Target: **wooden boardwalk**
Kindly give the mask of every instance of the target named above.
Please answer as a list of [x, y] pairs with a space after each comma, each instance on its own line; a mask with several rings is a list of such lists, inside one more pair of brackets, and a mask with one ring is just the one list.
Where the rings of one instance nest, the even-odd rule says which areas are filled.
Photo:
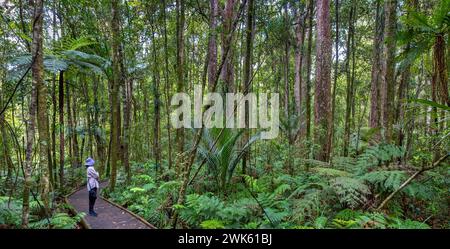
[[[88, 192], [86, 186], [84, 186], [71, 194], [67, 198], [68, 202], [72, 205], [77, 213], [83, 212], [86, 213], [85, 220], [91, 229], [153, 229], [156, 228], [142, 218], [120, 206], [103, 198], [99, 195], [96, 201], [94, 209], [98, 213], [98, 217], [88, 216]], [[109, 182], [105, 181], [100, 183], [100, 192], [101, 194], [101, 189], [107, 186]]]

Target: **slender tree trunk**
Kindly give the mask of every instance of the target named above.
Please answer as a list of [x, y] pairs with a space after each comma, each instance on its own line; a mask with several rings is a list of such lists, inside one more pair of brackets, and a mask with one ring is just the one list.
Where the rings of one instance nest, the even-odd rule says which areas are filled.
[[[411, 76], [411, 69], [408, 65], [401, 73], [400, 84], [398, 88], [398, 99], [396, 108], [395, 117], [394, 123], [398, 125], [399, 129], [397, 139], [397, 146], [403, 146], [407, 135], [409, 135], [409, 127], [408, 129], [409, 123], [414, 123], [414, 120], [409, 121], [411, 122], [406, 121], [406, 101], [409, 97], [408, 98], [408, 93], [410, 84], [409, 83]], [[418, 5], [418, 0], [407, 0], [405, 3], [406, 7], [410, 7], [416, 9], [417, 9]], [[408, 143], [406, 143], [406, 150], [405, 157], [402, 158], [402, 163], [405, 163], [408, 153]], [[408, 41], [405, 47], [405, 51], [409, 51], [411, 47], [411, 42]], [[406, 24], [407, 31], [412, 31], [408, 24]], [[408, 11], [407, 16], [411, 15]]]
[[386, 19], [384, 35], [386, 40], [385, 45], [385, 64], [384, 77], [382, 83], [382, 88], [381, 95], [383, 128], [385, 133], [385, 138], [386, 142], [390, 143], [393, 138], [393, 125], [395, 109], [394, 103], [395, 91], [395, 46], [396, 24], [396, 8], [397, 0], [385, 0], [385, 11]]
[[111, 139], [110, 158], [111, 168], [110, 187], [113, 192], [116, 183], [117, 171], [117, 166], [119, 158], [120, 148], [119, 149], [120, 119], [120, 102], [119, 93], [121, 76], [120, 67], [120, 57], [119, 52], [121, 40], [120, 35], [120, 25], [119, 0], [112, 0], [111, 10], [112, 14], [111, 28], [112, 30], [112, 47], [113, 59], [112, 63], [113, 71], [113, 77], [110, 88], [111, 92]]
[[50, 145], [48, 117], [47, 106], [47, 88], [44, 82], [43, 51], [43, 1], [35, 1], [35, 12], [35, 24], [33, 28], [33, 45], [36, 46], [34, 51], [38, 51], [39, 56], [36, 59], [36, 61], [33, 67], [34, 82], [37, 88], [37, 122], [39, 137], [39, 164], [41, 168], [41, 197], [45, 208], [47, 212], [50, 210], [50, 199], [49, 195], [50, 189], [50, 183], [49, 178], [52, 168], [51, 161], [49, 157]]
[[[373, 56], [371, 76], [371, 99], [370, 106], [371, 104], [369, 123], [370, 127], [377, 129], [381, 126], [381, 98], [380, 94], [382, 77], [382, 49], [384, 38], [383, 28], [384, 26], [384, 15], [381, 4], [381, 0], [377, 0], [376, 5], [376, 14], [375, 29], [373, 47]], [[375, 137], [375, 141], [379, 141], [379, 131]]]
[[51, 185], [56, 186], [56, 180], [57, 182], [56, 173], [57, 172], [56, 165], [56, 119], [57, 113], [56, 88], [56, 74], [52, 74], [52, 89], [51, 93], [52, 97], [52, 108], [51, 139], [51, 147], [49, 150], [51, 157], [49, 157], [51, 160], [51, 167], [49, 172], [50, 176], [50, 181]]
[[310, 0], [308, 6], [308, 14], [309, 18], [308, 25], [308, 42], [306, 62], [306, 87], [305, 96], [304, 100], [306, 116], [306, 127], [305, 131], [307, 140], [311, 142], [311, 79], [312, 57], [313, 30], [314, 10], [314, 0]]
[[208, 48], [209, 53], [208, 64], [208, 85], [210, 88], [213, 84], [215, 80], [215, 76], [217, 71], [217, 28], [218, 6], [218, 0], [210, 0], [210, 21], [209, 25], [210, 33]]
[[349, 149], [350, 133], [351, 130], [350, 127], [351, 122], [350, 121], [352, 106], [353, 94], [353, 82], [351, 73], [350, 66], [351, 55], [353, 51], [353, 45], [351, 41], [354, 39], [354, 23], [356, 19], [356, 1], [352, 0], [352, 6], [350, 10], [348, 26], [349, 28], [347, 39], [346, 63], [346, 80], [347, 84], [346, 93], [346, 107], [345, 112], [344, 135], [343, 156], [348, 156]]
[[[1, 114], [0, 115], [0, 135], [2, 136], [0, 139], [2, 147], [2, 158], [0, 161], [1, 165], [6, 165], [6, 177], [5, 184], [6, 188], [11, 190], [11, 191], [15, 190], [13, 188], [12, 179], [14, 167], [12, 159], [10, 154], [9, 141], [6, 130], [5, 127], [6, 129], [5, 113]], [[6, 92], [4, 90], [0, 95], [0, 106], [4, 106], [4, 104], [2, 100], [2, 95]], [[14, 114], [13, 112], [13, 116], [14, 118]], [[3, 67], [2, 70], [3, 72]], [[2, 85], [1, 83], [0, 86]]]
[[[252, 64], [253, 44], [253, 36], [254, 36], [253, 32], [254, 12], [254, 4], [253, 0], [249, 0], [247, 3], [247, 12], [246, 35], [246, 47], [244, 60], [243, 79], [244, 84], [243, 87], [243, 94], [246, 95], [250, 91], [251, 87]], [[246, 128], [243, 134], [243, 144], [247, 143], [249, 139], [249, 103], [245, 100], [245, 122]], [[247, 165], [249, 161], [250, 154], [248, 149], [244, 154], [242, 160], [242, 170], [243, 174], [246, 174]]]
[[[183, 0], [176, 0], [177, 26], [177, 92], [184, 92], [184, 64], [185, 60], [184, 55], [184, 39], [185, 17], [185, 4]], [[184, 128], [180, 128], [176, 130], [176, 142], [179, 154], [184, 151], [185, 136], [184, 132]], [[187, 118], [185, 117], [181, 117], [182, 119]]]
[[160, 73], [158, 65], [157, 56], [156, 43], [154, 35], [153, 24], [152, 22], [152, 33], [153, 65], [153, 80], [154, 86], [153, 84], [154, 106], [154, 119], [153, 136], [154, 134], [153, 141], [153, 152], [155, 160], [157, 174], [160, 166], [161, 155], [160, 142], [160, 95], [159, 91], [160, 79]]
[[[53, 174], [51, 180], [51, 182], [56, 188], [57, 174], [56, 149], [56, 117], [57, 113], [56, 84], [56, 78], [57, 76], [55, 72], [52, 76], [52, 106], [53, 110], [52, 119], [52, 136], [51, 134], [52, 142], [52, 146], [51, 151], [52, 157], [52, 170]], [[56, 9], [56, 1], [54, 1], [52, 7], [52, 31], [53, 29], [52, 36], [52, 42], [56, 41], [56, 34], [57, 30], [56, 17], [57, 14]]]
[[[234, 81], [234, 76], [233, 59], [234, 55], [233, 42], [234, 40], [232, 35], [230, 39], [229, 36], [233, 33], [231, 29], [232, 29], [234, 18], [234, 12], [236, 0], [226, 0], [225, 5], [223, 11], [223, 22], [222, 45], [222, 55], [226, 54], [225, 62], [224, 63], [222, 73], [222, 79], [224, 82], [224, 92], [235, 92]], [[228, 54], [224, 52], [228, 50]]]
[[327, 144], [329, 148], [327, 149], [330, 153], [330, 155], [332, 154], [334, 139], [334, 134], [336, 105], [336, 92], [337, 84], [339, 73], [339, 0], [335, 0], [335, 57], [334, 74], [334, 78], [332, 94], [332, 100], [331, 107], [332, 105], [331, 116], [331, 125], [330, 134], [328, 137], [328, 142]]
[[105, 156], [104, 141], [105, 140], [102, 136], [100, 132], [101, 130], [101, 126], [99, 120], [99, 111], [100, 107], [98, 101], [99, 97], [98, 90], [100, 82], [100, 78], [95, 78], [94, 76], [93, 80], [94, 84], [93, 90], [94, 100], [94, 122], [93, 127], [95, 130], [94, 135], [96, 142], [97, 154], [98, 158], [99, 170], [100, 177], [104, 174], [105, 170], [105, 164], [106, 160]]
[[73, 143], [72, 140], [73, 140], [73, 136], [72, 134], [74, 131], [72, 116], [71, 111], [72, 113], [71, 104], [71, 98], [69, 84], [66, 84], [65, 88], [66, 96], [66, 108], [67, 116], [68, 132], [68, 136], [69, 142], [68, 140], [69, 148], [69, 155], [71, 166], [71, 168], [75, 168]]
[[78, 112], [77, 103], [78, 103], [77, 98], [77, 93], [75, 90], [72, 95], [72, 109], [71, 113], [73, 117], [72, 118], [72, 123], [71, 134], [72, 138], [71, 140], [73, 144], [72, 143], [73, 155], [73, 167], [76, 167], [75, 168], [80, 166], [80, 153], [78, 142], [77, 125], [78, 127], [77, 110]]
[[171, 131], [169, 123], [170, 123], [170, 116], [169, 111], [170, 113], [169, 100], [170, 89], [169, 76], [169, 69], [168, 56], [169, 58], [168, 49], [167, 27], [166, 18], [166, 4], [165, 0], [163, 0], [163, 4], [162, 8], [163, 8], [164, 32], [164, 51], [165, 75], [164, 73], [165, 79], [165, 91], [166, 117], [167, 121], [168, 149], [168, 168], [171, 169], [172, 167], [172, 146]]
[[316, 54], [316, 63], [315, 104], [315, 142], [319, 147], [315, 154], [315, 160], [328, 161], [329, 159], [330, 153], [328, 144], [331, 127], [331, 115], [330, 111], [331, 103], [331, 55], [332, 51], [331, 46], [330, 6], [329, 0], [318, 0], [316, 4], [317, 12], [317, 31]]
[[64, 122], [64, 71], [60, 71], [59, 76], [59, 83], [58, 87], [59, 95], [59, 141], [60, 139], [59, 146], [60, 144], [59, 151], [60, 156], [59, 165], [59, 170], [60, 186], [61, 190], [64, 186], [64, 169], [65, 155], [65, 151]]
[[[286, 38], [284, 42], [284, 68], [283, 66], [284, 72], [284, 105], [285, 117], [288, 123], [290, 123], [290, 115], [289, 104], [290, 96], [289, 98], [290, 92], [289, 76], [290, 52], [290, 43], [288, 38]], [[287, 2], [284, 6], [285, 31], [290, 29], [288, 9], [288, 4]], [[291, 141], [291, 133], [289, 128], [288, 131], [288, 140]], [[287, 33], [286, 36], [289, 37], [289, 33]]]
[[122, 144], [122, 159], [123, 163], [126, 173], [126, 179], [127, 183], [131, 183], [131, 170], [129, 162], [129, 147], [130, 137], [131, 117], [132, 83], [132, 81], [126, 77], [126, 73], [123, 64], [123, 52], [120, 47], [119, 58], [121, 66], [120, 73], [121, 71], [121, 84], [123, 87], [123, 97], [124, 95], [123, 102], [123, 129], [122, 133], [123, 135], [121, 140]]
[[23, 196], [22, 219], [22, 227], [28, 227], [29, 217], [29, 196], [32, 183], [31, 172], [33, 167], [32, 162], [33, 147], [35, 132], [35, 123], [38, 101], [38, 85], [42, 84], [43, 78], [43, 55], [42, 36], [43, 10], [43, 0], [35, 0], [33, 3], [34, 7], [33, 20], [33, 40], [31, 50], [33, 56], [32, 71], [32, 80], [31, 99], [29, 107], [29, 114], [27, 122], [27, 133], [26, 156], [26, 165], [24, 171], [24, 179], [25, 177]]
[[296, 113], [299, 123], [298, 132], [300, 133], [300, 137], [304, 137], [306, 128], [305, 130], [304, 126], [306, 125], [305, 119], [305, 115], [303, 106], [306, 94], [306, 84], [302, 82], [302, 69], [304, 54], [303, 50], [303, 46], [305, 38], [305, 32], [306, 28], [305, 23], [305, 11], [302, 9], [298, 11], [297, 18], [297, 23], [295, 31], [296, 42], [295, 51], [295, 73], [294, 90], [294, 94], [296, 106]]

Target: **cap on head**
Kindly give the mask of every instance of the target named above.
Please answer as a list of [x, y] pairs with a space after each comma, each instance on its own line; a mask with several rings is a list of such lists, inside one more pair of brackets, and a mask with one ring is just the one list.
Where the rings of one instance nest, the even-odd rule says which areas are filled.
[[86, 167], [93, 166], [95, 162], [91, 157], [90, 157], [86, 159], [85, 164]]

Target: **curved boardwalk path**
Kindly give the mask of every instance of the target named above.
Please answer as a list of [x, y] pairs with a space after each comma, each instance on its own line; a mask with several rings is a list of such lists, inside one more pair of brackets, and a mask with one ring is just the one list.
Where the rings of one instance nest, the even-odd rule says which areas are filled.
[[[140, 217], [121, 207], [99, 196], [98, 197], [95, 204], [95, 210], [98, 214], [98, 216], [94, 217], [87, 215], [84, 218], [89, 225], [91, 229], [152, 229], [156, 228]], [[72, 205], [77, 213], [83, 212], [88, 214], [88, 194], [86, 186], [83, 186], [71, 194], [67, 198], [68, 202]], [[100, 191], [108, 185], [108, 181], [100, 182]]]

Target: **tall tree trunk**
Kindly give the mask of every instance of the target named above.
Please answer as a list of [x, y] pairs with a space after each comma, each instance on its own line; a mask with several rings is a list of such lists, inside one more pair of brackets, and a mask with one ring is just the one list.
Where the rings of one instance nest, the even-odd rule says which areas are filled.
[[348, 22], [348, 27], [349, 29], [347, 37], [346, 66], [345, 64], [346, 70], [346, 80], [347, 84], [346, 91], [346, 107], [345, 111], [344, 134], [343, 156], [348, 156], [349, 148], [350, 135], [351, 131], [350, 126], [351, 122], [350, 121], [352, 107], [353, 101], [353, 82], [350, 67], [351, 54], [353, 53], [353, 49], [354, 31], [354, 23], [356, 19], [356, 1], [352, 0], [352, 6], [350, 10]]
[[100, 107], [98, 101], [99, 97], [98, 90], [100, 82], [100, 78], [95, 78], [94, 76], [93, 80], [94, 84], [93, 88], [94, 102], [94, 123], [93, 127], [95, 130], [94, 135], [96, 142], [97, 153], [99, 166], [99, 173], [101, 177], [104, 174], [105, 170], [105, 161], [106, 163], [104, 144], [104, 139], [101, 135], [100, 131], [101, 126], [99, 120], [99, 111]]
[[[0, 114], [0, 133], [1, 137], [0, 139], [1, 143], [0, 144], [2, 147], [2, 157], [0, 160], [0, 165], [6, 165], [6, 177], [5, 184], [6, 188], [12, 191], [14, 190], [13, 187], [13, 182], [12, 180], [14, 167], [12, 159], [10, 153], [9, 143], [7, 135], [6, 128], [5, 113], [1, 113], [3, 114]], [[0, 106], [4, 106], [4, 104], [2, 100], [2, 96], [5, 92], [4, 90], [0, 95]], [[5, 81], [0, 81], [0, 83], [4, 82]], [[0, 88], [1, 89], [3, 90], [5, 88]], [[1, 87], [3, 85], [1, 84], [0, 84]], [[14, 118], [14, 114], [13, 112], [13, 116]], [[2, 70], [3, 72], [3, 67]]]
[[332, 94], [332, 99], [331, 108], [332, 106], [331, 115], [331, 123], [330, 134], [328, 137], [328, 141], [327, 146], [330, 148], [326, 149], [329, 151], [330, 155], [332, 154], [334, 139], [334, 129], [336, 106], [336, 92], [337, 84], [339, 73], [339, 0], [335, 0], [335, 57], [334, 74], [334, 78]]
[[73, 139], [73, 135], [72, 135], [74, 131], [73, 122], [72, 116], [71, 99], [69, 84], [66, 84], [65, 88], [66, 102], [67, 121], [68, 127], [68, 136], [69, 142], [68, 140], [69, 148], [69, 155], [71, 166], [71, 168], [75, 167], [73, 143], [72, 141]]
[[307, 140], [311, 142], [311, 84], [312, 52], [313, 34], [312, 36], [313, 31], [314, 9], [314, 0], [310, 0], [308, 4], [308, 19], [309, 17], [308, 24], [308, 42], [306, 62], [306, 82], [305, 87], [304, 96], [305, 96], [304, 101], [304, 106], [305, 106], [304, 110], [306, 113], [305, 117], [306, 121], [306, 125], [305, 130]]
[[38, 51], [39, 57], [36, 58], [36, 61], [32, 68], [34, 77], [34, 82], [37, 88], [37, 122], [39, 137], [39, 164], [41, 168], [41, 197], [45, 208], [47, 212], [50, 210], [50, 199], [49, 195], [50, 187], [50, 183], [49, 178], [52, 166], [49, 156], [50, 152], [49, 124], [47, 108], [47, 88], [44, 82], [43, 51], [43, 1], [35, 1], [35, 11], [39, 13], [35, 13], [35, 24], [33, 28], [33, 45], [36, 46], [35, 51]]
[[295, 30], [295, 36], [296, 40], [295, 49], [295, 70], [294, 93], [296, 112], [297, 117], [299, 126], [298, 131], [303, 138], [305, 134], [304, 132], [306, 129], [302, 128], [306, 125], [304, 109], [302, 103], [306, 102], [305, 101], [305, 89], [306, 91], [305, 83], [302, 82], [302, 69], [304, 54], [303, 49], [303, 45], [305, 38], [305, 29], [306, 31], [305, 22], [305, 11], [302, 9], [298, 11], [297, 18], [297, 24]]
[[51, 92], [52, 98], [52, 111], [51, 132], [51, 148], [49, 148], [50, 158], [49, 156], [51, 165], [49, 173], [50, 175], [50, 182], [55, 188], [56, 186], [56, 180], [57, 182], [56, 173], [57, 172], [56, 165], [56, 119], [57, 113], [56, 88], [56, 74], [52, 74], [52, 88]]
[[319, 147], [315, 154], [315, 160], [328, 161], [330, 154], [329, 147], [326, 143], [329, 141], [328, 136], [330, 136], [331, 124], [331, 115], [330, 111], [331, 103], [331, 55], [332, 51], [331, 46], [330, 6], [329, 0], [317, 0], [316, 6], [317, 10], [317, 25], [316, 60], [315, 104], [315, 142]]
[[154, 86], [153, 84], [154, 106], [154, 119], [153, 136], [154, 134], [153, 141], [153, 152], [155, 160], [156, 168], [156, 172], [157, 174], [160, 167], [161, 152], [160, 145], [160, 95], [159, 91], [160, 79], [160, 73], [158, 65], [157, 56], [156, 43], [154, 34], [156, 30], [153, 30], [153, 22], [152, 24], [152, 38], [153, 60], [153, 80]]
[[[183, 0], [176, 0], [177, 34], [177, 92], [184, 92], [184, 64], [185, 60], [184, 55], [184, 39], [185, 17], [185, 4]], [[176, 142], [179, 154], [184, 151], [185, 136], [184, 132], [184, 128], [180, 128], [176, 130]], [[184, 119], [185, 117], [181, 117]]]
[[76, 167], [75, 168], [80, 166], [80, 155], [79, 150], [77, 129], [78, 123], [77, 114], [78, 110], [77, 105], [78, 101], [77, 100], [77, 93], [75, 90], [72, 95], [72, 108], [71, 112], [72, 116], [71, 132], [72, 140], [71, 138], [72, 143], [73, 155], [73, 167]]
[[[384, 38], [383, 28], [384, 26], [384, 15], [381, 4], [381, 0], [377, 0], [376, 5], [376, 16], [374, 37], [373, 46], [373, 56], [371, 76], [371, 99], [370, 106], [371, 104], [369, 123], [369, 127], [377, 129], [381, 126], [381, 98], [380, 94], [381, 90], [382, 74], [382, 50]], [[375, 141], [379, 141], [379, 131], [375, 137]]]
[[[398, 88], [398, 98], [395, 116], [395, 123], [399, 125], [399, 132], [397, 138], [397, 146], [403, 146], [405, 138], [406, 133], [408, 133], [408, 122], [405, 122], [405, 113], [406, 105], [405, 103], [408, 98], [409, 82], [411, 76], [411, 72], [409, 64], [401, 73], [400, 84]], [[407, 7], [417, 8], [418, 0], [406, 0]], [[408, 51], [411, 47], [411, 42], [408, 42], [405, 47], [405, 51]], [[403, 159], [402, 163], [404, 163], [406, 159], [406, 155]], [[405, 155], [409, 154], [408, 153], [408, 148], [407, 148]], [[407, 26], [408, 30], [411, 31], [411, 28]], [[409, 15], [409, 12], [406, 14]], [[409, 122], [412, 123], [413, 121]]]
[[435, 42], [433, 47], [433, 51], [434, 59], [435, 63], [434, 72], [437, 82], [435, 89], [437, 90], [436, 95], [440, 103], [444, 105], [450, 106], [449, 98], [448, 93], [448, 74], [446, 60], [446, 45], [445, 41], [444, 34], [438, 34], [435, 38]]
[[[53, 176], [51, 176], [51, 182], [55, 187], [56, 188], [57, 175], [56, 150], [56, 117], [57, 113], [56, 84], [56, 78], [57, 76], [55, 72], [52, 76], [52, 106], [53, 110], [52, 117], [52, 132], [51, 137], [52, 141], [52, 145], [51, 149], [52, 167]], [[52, 42], [56, 41], [57, 24], [56, 19], [57, 12], [56, 9], [56, 1], [54, 1], [52, 7], [52, 31], [53, 29], [52, 36]]]
[[34, 7], [33, 20], [33, 40], [31, 50], [33, 56], [32, 69], [32, 80], [31, 99], [29, 107], [29, 114], [27, 122], [27, 132], [26, 155], [26, 165], [24, 171], [24, 179], [25, 177], [23, 196], [22, 219], [22, 227], [28, 227], [29, 217], [29, 196], [32, 183], [31, 172], [33, 167], [32, 162], [33, 147], [35, 132], [35, 123], [38, 100], [38, 85], [43, 84], [43, 55], [42, 36], [43, 10], [43, 0], [35, 0], [33, 3]]
[[[251, 84], [252, 66], [253, 42], [253, 38], [254, 34], [253, 35], [254, 11], [254, 4], [253, 0], [249, 0], [247, 3], [247, 12], [246, 35], [246, 47], [244, 60], [243, 79], [244, 84], [243, 87], [243, 94], [245, 95], [249, 92], [251, 88]], [[245, 130], [243, 134], [243, 144], [247, 143], [249, 136], [249, 103], [245, 100]], [[242, 173], [246, 174], [247, 165], [249, 161], [250, 156], [249, 149], [243, 154], [242, 165]]]
[[[450, 106], [448, 94], [448, 76], [445, 59], [446, 59], [445, 55], [446, 49], [445, 39], [443, 34], [437, 34], [434, 39], [433, 52], [433, 63], [432, 86], [432, 100], [441, 104], [444, 105]], [[432, 134], [435, 135], [445, 128], [445, 122], [441, 121], [441, 127], [439, 123], [439, 119], [445, 120], [445, 113], [443, 110], [440, 114], [436, 107], [433, 107], [432, 114], [434, 121], [432, 126], [433, 130]], [[440, 148], [435, 146], [438, 142], [437, 138], [432, 140], [432, 146], [435, 148], [433, 154], [433, 160], [437, 160], [441, 156], [441, 152]]]
[[122, 48], [119, 48], [120, 71], [121, 75], [120, 77], [121, 81], [121, 84], [123, 88], [123, 124], [122, 139], [120, 140], [122, 143], [122, 160], [126, 174], [126, 182], [129, 183], [131, 182], [131, 170], [129, 160], [129, 153], [130, 131], [131, 124], [132, 90], [132, 82], [126, 75], [126, 70], [123, 63], [123, 53]]
[[60, 156], [59, 161], [59, 168], [60, 188], [62, 189], [64, 186], [64, 169], [65, 155], [65, 151], [64, 122], [64, 71], [60, 71], [59, 76], [59, 83], [58, 87], [59, 95], [59, 141], [60, 139], [59, 148], [59, 152]]
[[208, 55], [209, 53], [208, 62], [208, 86], [210, 87], [213, 85], [217, 71], [217, 28], [218, 6], [218, 0], [210, 0], [210, 19], [209, 28], [210, 33], [208, 47]]
[[[223, 22], [222, 45], [222, 55], [226, 55], [225, 61], [223, 66], [222, 75], [222, 79], [224, 83], [224, 92], [235, 92], [234, 81], [234, 76], [233, 59], [234, 55], [233, 50], [233, 40], [234, 42], [233, 36], [228, 37], [234, 33], [232, 31], [233, 25], [236, 0], [226, 0], [225, 5], [223, 11]], [[228, 50], [228, 53], [225, 52]]]
[[381, 99], [382, 107], [382, 123], [385, 134], [385, 138], [386, 142], [390, 143], [393, 138], [393, 125], [395, 109], [394, 103], [395, 91], [395, 50], [396, 42], [395, 44], [396, 26], [396, 10], [397, 0], [385, 0], [385, 13], [386, 17], [385, 28], [385, 49], [384, 53], [385, 57], [385, 64], [384, 77], [382, 83]]
[[[163, 8], [164, 32], [164, 52], [165, 74], [164, 72], [165, 80], [165, 94], [166, 114], [167, 124], [171, 123], [170, 122], [169, 106], [169, 102], [170, 86], [169, 77], [168, 48], [167, 28], [166, 15], [166, 4], [165, 0], [162, 0], [163, 4], [162, 8]], [[170, 125], [167, 125], [168, 145], [168, 168], [171, 169], [172, 167], [172, 147], [171, 130]]]
[[119, 53], [121, 40], [119, 24], [120, 26], [119, 0], [112, 0], [111, 5], [112, 19], [111, 23], [112, 35], [112, 57], [113, 77], [110, 88], [111, 94], [111, 137], [110, 160], [111, 168], [110, 187], [113, 192], [116, 183], [117, 171], [117, 166], [119, 158], [120, 152], [119, 144], [120, 126], [120, 99], [119, 95], [121, 75], [120, 69], [120, 55]]

